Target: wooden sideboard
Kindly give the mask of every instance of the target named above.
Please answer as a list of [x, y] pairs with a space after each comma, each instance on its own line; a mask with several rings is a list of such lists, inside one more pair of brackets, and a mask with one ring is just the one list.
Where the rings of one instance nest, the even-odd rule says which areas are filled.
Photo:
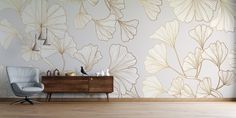
[[47, 93], [46, 101], [50, 101], [53, 93], [106, 93], [107, 99], [109, 102], [109, 93], [112, 93], [113, 91], [113, 76], [42, 76], [42, 82], [44, 85], [44, 92]]

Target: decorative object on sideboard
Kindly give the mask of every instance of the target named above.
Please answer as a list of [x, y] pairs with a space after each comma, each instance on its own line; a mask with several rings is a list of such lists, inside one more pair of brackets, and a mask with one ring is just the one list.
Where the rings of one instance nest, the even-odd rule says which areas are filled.
[[106, 71], [102, 70], [101, 72], [97, 72], [96, 75], [97, 76], [110, 76], [109, 69], [106, 69]]
[[109, 69], [107, 69], [105, 74], [106, 76], [110, 76], [110, 74]]
[[76, 72], [73, 71], [69, 71], [65, 73], [65, 76], [76, 76]]
[[82, 65], [81, 67], [81, 71], [82, 75], [88, 75]]
[[60, 71], [57, 69], [56, 68], [53, 72], [53, 76], [60, 76]]
[[46, 74], [48, 75], [46, 76], [52, 76], [52, 73], [49, 69]]
[[102, 77], [103, 75], [104, 77], [105, 73], [102, 69], [101, 74]]
[[96, 72], [96, 76], [100, 76], [100, 72]]

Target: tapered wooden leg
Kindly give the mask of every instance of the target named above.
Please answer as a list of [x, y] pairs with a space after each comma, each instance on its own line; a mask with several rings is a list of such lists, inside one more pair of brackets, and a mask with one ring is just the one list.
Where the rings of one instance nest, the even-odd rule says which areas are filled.
[[52, 93], [50, 93], [49, 96], [48, 102], [50, 102]]
[[109, 93], [106, 93], [107, 99], [108, 103], [109, 101]]
[[46, 100], [44, 101], [48, 102], [49, 97], [49, 93], [47, 93], [46, 98]]

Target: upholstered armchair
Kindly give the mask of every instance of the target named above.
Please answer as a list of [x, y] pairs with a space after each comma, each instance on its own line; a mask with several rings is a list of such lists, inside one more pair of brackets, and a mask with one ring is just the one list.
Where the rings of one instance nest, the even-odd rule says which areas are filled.
[[36, 94], [40, 93], [44, 90], [44, 86], [43, 84], [39, 82], [39, 69], [31, 67], [7, 67], [7, 72], [8, 76], [11, 86], [12, 89], [14, 94], [19, 97], [24, 97], [24, 99], [19, 100], [12, 103], [12, 104], [23, 103], [27, 102], [31, 104], [33, 104], [33, 100], [28, 98], [29, 97]]

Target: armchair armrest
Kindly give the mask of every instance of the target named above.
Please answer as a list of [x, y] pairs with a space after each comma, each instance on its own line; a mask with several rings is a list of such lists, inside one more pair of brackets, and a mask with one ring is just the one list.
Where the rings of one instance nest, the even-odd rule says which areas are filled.
[[41, 87], [40, 88], [44, 89], [44, 84], [40, 83], [35, 83], [36, 88], [37, 87]]

